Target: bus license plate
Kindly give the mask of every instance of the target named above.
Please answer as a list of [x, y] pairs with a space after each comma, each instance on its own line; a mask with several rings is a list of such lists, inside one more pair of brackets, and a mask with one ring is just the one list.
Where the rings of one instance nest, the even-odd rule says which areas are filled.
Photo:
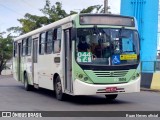
[[117, 87], [107, 87], [106, 90], [106, 92], [116, 92], [117, 91]]

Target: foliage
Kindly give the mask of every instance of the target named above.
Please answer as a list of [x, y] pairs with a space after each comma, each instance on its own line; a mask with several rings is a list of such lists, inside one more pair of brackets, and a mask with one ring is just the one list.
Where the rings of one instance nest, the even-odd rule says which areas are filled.
[[12, 36], [9, 35], [5, 38], [4, 39], [2, 35], [0, 35], [0, 76], [2, 71], [6, 66], [6, 62], [12, 58], [12, 47], [13, 49], [12, 42]]
[[54, 22], [67, 16], [69, 15], [65, 12], [66, 11], [62, 9], [62, 4], [60, 2], [56, 2], [54, 6], [53, 4], [51, 7], [51, 4], [49, 0], [46, 0], [46, 4], [43, 9], [40, 9], [40, 12], [41, 10], [43, 14], [48, 18], [50, 23]]
[[95, 6], [90, 6], [87, 8], [82, 10], [80, 13], [102, 13], [102, 9], [101, 11], [102, 5], [93, 5]]
[[24, 17], [25, 18], [19, 19], [17, 20], [21, 23], [22, 27], [12, 27], [6, 30], [10, 31], [9, 32], [11, 31], [15, 33], [17, 33], [17, 32], [21, 34], [23, 34], [31, 31], [41, 27], [44, 25], [50, 24], [49, 23], [48, 18], [44, 16], [40, 16], [32, 15], [28, 13], [26, 13]]
[[11, 32], [15, 33], [22, 34], [23, 32], [22, 28], [18, 26], [16, 27], [11, 27], [6, 30], [9, 32], [13, 31]]

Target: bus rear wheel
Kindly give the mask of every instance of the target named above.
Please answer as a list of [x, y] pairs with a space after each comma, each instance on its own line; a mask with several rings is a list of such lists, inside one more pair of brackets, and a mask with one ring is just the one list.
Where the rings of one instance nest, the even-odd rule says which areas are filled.
[[24, 87], [26, 91], [30, 91], [32, 88], [32, 86], [28, 84], [28, 78], [26, 72], [24, 75]]
[[58, 100], [63, 101], [65, 96], [63, 92], [62, 91], [62, 86], [60, 77], [59, 76], [56, 78], [55, 85], [54, 83], [56, 97]]
[[105, 95], [108, 100], [113, 100], [117, 98], [118, 94], [113, 94], [109, 95]]

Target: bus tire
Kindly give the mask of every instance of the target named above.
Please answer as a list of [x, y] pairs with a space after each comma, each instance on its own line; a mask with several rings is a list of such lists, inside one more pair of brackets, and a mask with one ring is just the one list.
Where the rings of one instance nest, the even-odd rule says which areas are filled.
[[109, 100], [113, 100], [117, 98], [118, 94], [111, 94], [109, 95], [105, 95], [105, 97]]
[[58, 76], [55, 81], [55, 84], [54, 85], [56, 98], [61, 101], [65, 100], [64, 99], [64, 95], [65, 96], [63, 92], [62, 91], [62, 86], [60, 77]]
[[26, 91], [28, 91], [32, 90], [32, 86], [28, 84], [28, 78], [26, 72], [24, 75], [24, 87]]

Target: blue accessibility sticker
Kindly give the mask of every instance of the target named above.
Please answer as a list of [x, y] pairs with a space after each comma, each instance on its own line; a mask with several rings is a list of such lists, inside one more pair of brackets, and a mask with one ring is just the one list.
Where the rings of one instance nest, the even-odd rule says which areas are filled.
[[113, 65], [117, 65], [121, 63], [120, 59], [120, 55], [112, 55], [112, 63]]

